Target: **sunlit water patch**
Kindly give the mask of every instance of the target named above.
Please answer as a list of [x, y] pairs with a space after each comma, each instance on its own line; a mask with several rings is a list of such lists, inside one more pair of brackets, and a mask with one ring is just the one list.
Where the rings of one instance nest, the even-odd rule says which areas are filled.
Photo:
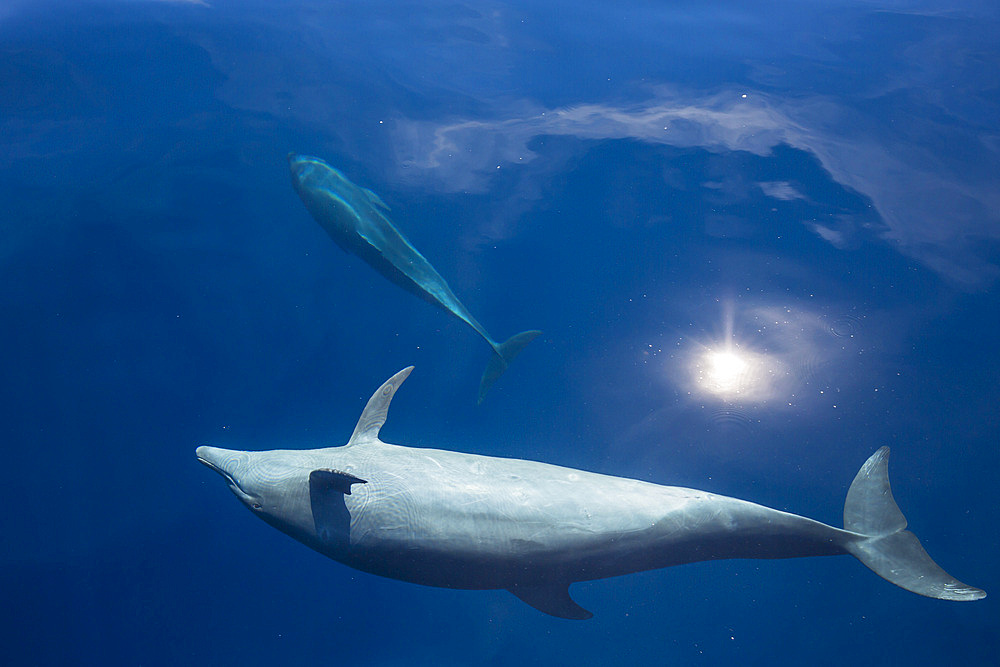
[[692, 370], [696, 387], [701, 391], [726, 400], [741, 399], [751, 401], [765, 399], [771, 392], [774, 376], [781, 373], [780, 362], [764, 354], [740, 348], [737, 344], [727, 343], [720, 347], [709, 347], [693, 359]]
[[833, 325], [821, 316], [801, 306], [756, 305], [737, 309], [734, 303], [727, 303], [715, 335], [690, 337], [682, 344], [680, 381], [688, 394], [697, 398], [727, 420], [730, 412], [737, 409], [743, 415], [759, 406], [798, 405], [809, 396], [821, 394], [830, 382], [829, 373], [831, 363], [849, 353], [841, 344], [833, 344], [839, 338], [850, 336], [856, 323], [852, 320]]

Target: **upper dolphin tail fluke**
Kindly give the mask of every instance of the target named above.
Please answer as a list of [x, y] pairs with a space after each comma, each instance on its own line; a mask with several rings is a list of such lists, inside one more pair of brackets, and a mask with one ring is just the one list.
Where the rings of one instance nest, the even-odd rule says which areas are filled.
[[890, 582], [912, 592], [932, 598], [961, 601], [978, 600], [987, 596], [984, 591], [959, 582], [936, 564], [925, 551], [914, 534], [906, 529], [907, 521], [893, 499], [888, 478], [888, 447], [882, 447], [866, 461], [850, 486], [844, 507], [844, 528], [858, 534], [860, 538], [846, 545], [847, 550], [878, 575]]
[[502, 343], [494, 346], [494, 352], [489, 361], [481, 379], [477, 403], [481, 403], [490, 388], [505, 371], [509, 365], [527, 344], [543, 332], [537, 330], [529, 330], [514, 335]]

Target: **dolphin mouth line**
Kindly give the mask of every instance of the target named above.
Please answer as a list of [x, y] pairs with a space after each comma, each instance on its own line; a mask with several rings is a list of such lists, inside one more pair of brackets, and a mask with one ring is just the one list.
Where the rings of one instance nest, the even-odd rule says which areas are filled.
[[205, 465], [225, 478], [229, 485], [242, 494], [247, 497], [252, 497], [239, 484], [232, 475], [210, 461], [200, 456], [197, 456], [198, 461]]

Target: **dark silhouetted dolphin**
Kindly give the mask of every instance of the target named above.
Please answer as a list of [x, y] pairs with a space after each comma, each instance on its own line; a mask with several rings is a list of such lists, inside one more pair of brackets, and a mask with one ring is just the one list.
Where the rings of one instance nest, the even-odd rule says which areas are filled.
[[489, 389], [523, 348], [541, 332], [534, 329], [518, 333], [502, 343], [497, 343], [454, 294], [444, 279], [383, 213], [389, 207], [373, 192], [354, 184], [339, 171], [319, 158], [292, 153], [288, 154], [293, 186], [312, 215], [342, 249], [358, 256], [395, 284], [439, 307], [470, 326], [488, 342], [494, 352], [481, 378], [478, 397], [480, 404]]

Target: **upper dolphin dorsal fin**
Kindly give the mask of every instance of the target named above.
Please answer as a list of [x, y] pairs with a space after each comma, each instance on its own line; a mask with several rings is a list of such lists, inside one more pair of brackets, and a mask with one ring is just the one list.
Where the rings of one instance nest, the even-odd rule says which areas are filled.
[[367, 196], [372, 203], [386, 210], [386, 211], [390, 211], [390, 208], [376, 193], [369, 189], [365, 188], [361, 188], [362, 190]]
[[351, 445], [371, 440], [377, 440], [379, 432], [386, 419], [388, 409], [395, 392], [412, 371], [413, 365], [398, 372], [383, 384], [371, 397], [367, 403], [347, 444]]

